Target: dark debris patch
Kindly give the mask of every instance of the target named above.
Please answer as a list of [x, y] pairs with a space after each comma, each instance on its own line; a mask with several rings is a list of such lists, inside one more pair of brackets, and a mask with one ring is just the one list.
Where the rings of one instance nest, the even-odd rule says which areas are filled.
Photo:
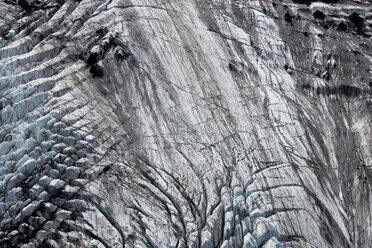
[[292, 0], [292, 2], [296, 3], [309, 5], [313, 2], [321, 2], [330, 4], [331, 3], [337, 3], [340, 1], [338, 0]]
[[347, 97], [357, 97], [361, 95], [371, 95], [372, 93], [371, 89], [362, 89], [358, 87], [348, 85], [344, 84], [336, 86], [331, 86], [319, 87], [315, 89], [314, 88], [311, 84], [307, 83], [300, 86], [304, 90], [315, 90], [315, 93], [319, 95], [328, 95], [326, 96], [335, 95], [341, 95]]
[[363, 91], [359, 88], [352, 86], [346, 85], [342, 85], [340, 86], [329, 90], [329, 94], [335, 94], [333, 93], [344, 95], [348, 97], [352, 97], [359, 96]]

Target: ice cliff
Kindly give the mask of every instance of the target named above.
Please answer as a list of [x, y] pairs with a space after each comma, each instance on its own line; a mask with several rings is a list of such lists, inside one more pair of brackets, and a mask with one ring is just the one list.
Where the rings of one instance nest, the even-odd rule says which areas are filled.
[[0, 247], [203, 247], [253, 247], [345, 247], [366, 248], [372, 246], [372, 2], [365, 0], [313, 1], [287, 0], [0, 0]]

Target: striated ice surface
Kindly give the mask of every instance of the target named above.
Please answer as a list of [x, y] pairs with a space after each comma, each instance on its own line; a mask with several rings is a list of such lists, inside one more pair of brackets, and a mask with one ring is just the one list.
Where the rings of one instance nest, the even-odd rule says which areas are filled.
[[367, 0], [318, 1], [282, 0], [79, 0], [0, 0], [0, 247], [203, 247], [266, 247], [372, 247], [372, 41], [372, 2]]

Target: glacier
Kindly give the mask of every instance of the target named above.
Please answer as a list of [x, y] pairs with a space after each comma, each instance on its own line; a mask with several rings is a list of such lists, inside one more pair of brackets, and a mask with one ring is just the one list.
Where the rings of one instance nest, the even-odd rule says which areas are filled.
[[0, 247], [203, 247], [281, 248], [286, 247], [372, 247], [372, 2], [368, 0], [301, 1], [292, 0], [0, 0]]

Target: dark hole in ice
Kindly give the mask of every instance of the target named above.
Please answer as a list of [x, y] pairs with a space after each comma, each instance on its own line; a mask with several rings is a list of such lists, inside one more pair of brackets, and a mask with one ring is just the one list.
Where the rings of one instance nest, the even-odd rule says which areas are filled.
[[99, 55], [96, 53], [91, 53], [86, 61], [89, 65], [93, 65], [98, 62], [99, 58]]
[[317, 10], [317, 12], [316, 10], [313, 14], [313, 17], [317, 19], [323, 19], [327, 16], [322, 12]]
[[39, 248], [50, 248], [53, 246], [47, 243], [46, 242], [45, 240], [43, 243], [39, 245]]
[[104, 36], [106, 32], [102, 29], [104, 28], [99, 28], [101, 29], [96, 30], [96, 33], [100, 38]]
[[308, 37], [309, 36], [308, 32], [305, 32], [303, 33], [305, 37]]
[[30, 193], [29, 192], [28, 190], [31, 189], [35, 182], [33, 182], [35, 181], [31, 179], [27, 179], [23, 181], [22, 181], [20, 185], [20, 186], [23, 190], [25, 194], [26, 192]]
[[94, 77], [102, 77], [104, 75], [103, 70], [104, 69], [100, 66], [96, 64], [92, 65], [92, 66], [89, 71], [90, 71], [90, 72], [93, 76]]
[[292, 16], [288, 13], [287, 12], [284, 16], [285, 21], [291, 23], [292, 23]]
[[78, 57], [78, 59], [86, 61], [85, 60], [85, 58], [83, 54], [79, 54]]
[[341, 22], [339, 25], [338, 23], [337, 30], [341, 31], [345, 31], [346, 30], [346, 26], [344, 22]]
[[329, 72], [326, 72], [323, 76], [323, 78], [327, 81], [329, 81], [330, 77], [330, 76]]
[[51, 239], [55, 240], [59, 240], [63, 238], [64, 237], [60, 234], [56, 232], [53, 232], [48, 235]]
[[117, 56], [118, 59], [121, 60], [125, 59], [127, 57], [122, 53], [118, 53]]
[[356, 28], [359, 29], [361, 29], [363, 25], [364, 19], [359, 16], [360, 15], [355, 12], [354, 12], [347, 18], [354, 23]]
[[372, 87], [372, 81], [369, 82], [369, 87]]
[[237, 72], [238, 71], [235, 65], [231, 63], [229, 63], [228, 67], [229, 65], [229, 70], [235, 72]]
[[0, 36], [2, 36], [4, 40], [9, 40], [11, 38], [9, 34], [10, 33], [6, 33], [2, 35]]
[[18, 3], [18, 5], [22, 7], [25, 11], [30, 11], [32, 10], [32, 6], [26, 1], [28, 0], [19, 0]]
[[310, 5], [311, 3], [311, 1], [309, 0], [291, 0], [295, 3], [303, 4]]
[[31, 28], [33, 27], [30, 27], [26, 29], [25, 34], [27, 36], [31, 34], [33, 29]]
[[328, 24], [324, 24], [323, 27], [325, 29], [329, 29], [329, 25]]
[[68, 232], [73, 230], [72, 226], [64, 220], [63, 220], [60, 225], [59, 228], [61, 231], [65, 231]]
[[115, 53], [116, 54], [116, 58], [119, 60], [124, 60], [128, 58], [132, 55], [130, 52], [127, 52], [122, 49], [117, 49]]

